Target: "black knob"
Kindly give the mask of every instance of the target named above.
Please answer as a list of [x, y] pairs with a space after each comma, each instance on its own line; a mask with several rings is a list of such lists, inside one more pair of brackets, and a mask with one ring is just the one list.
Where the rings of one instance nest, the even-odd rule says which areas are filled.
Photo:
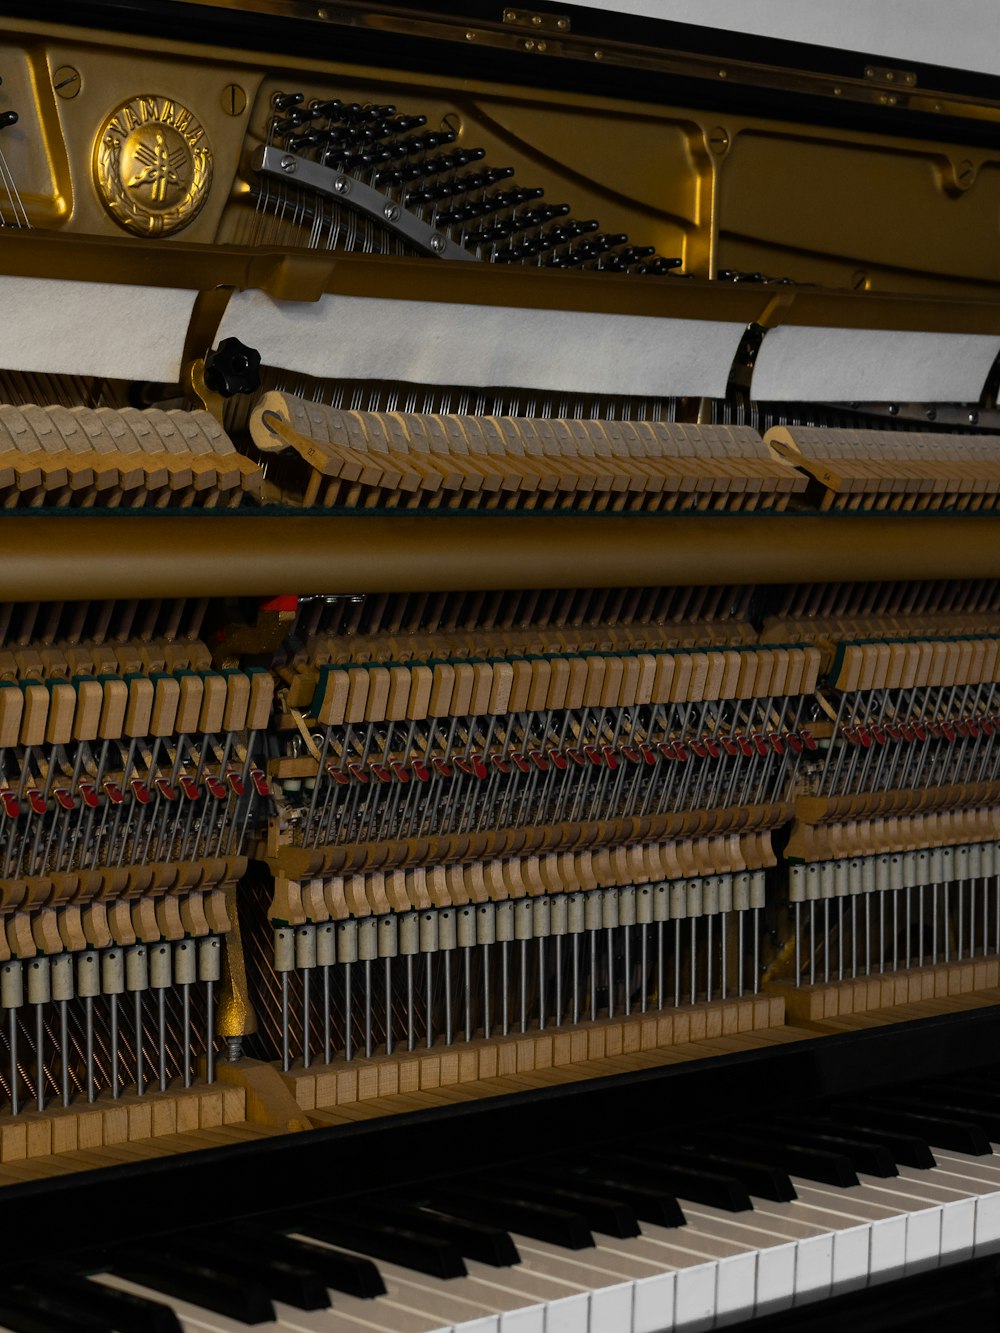
[[246, 346], [237, 338], [231, 337], [222, 341], [217, 349], [206, 355], [204, 375], [206, 387], [227, 398], [243, 393], [251, 393], [260, 387], [260, 355], [256, 350]]
[[18, 114], [13, 111], [8, 111], [0, 114], [0, 128], [4, 128], [16, 124], [18, 120]]

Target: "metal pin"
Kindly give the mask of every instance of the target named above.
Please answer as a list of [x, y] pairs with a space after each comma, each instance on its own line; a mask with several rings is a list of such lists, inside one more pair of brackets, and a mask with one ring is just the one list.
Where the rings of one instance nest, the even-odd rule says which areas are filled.
[[70, 1097], [70, 1076], [68, 1002], [74, 995], [73, 978], [73, 958], [71, 954], [61, 954], [53, 957], [51, 975], [52, 997], [59, 1007], [59, 1033], [61, 1090], [61, 1100], [64, 1107], [69, 1105]]
[[102, 987], [103, 993], [109, 997], [111, 1088], [113, 1099], [118, 1099], [120, 1089], [119, 1066], [119, 995], [123, 993], [125, 988], [125, 975], [123, 951], [119, 948], [111, 947], [104, 952], [101, 959]]
[[[445, 955], [444, 962], [445, 1035], [446, 1045], [451, 1046], [453, 1042], [452, 974], [451, 958], [450, 953]], [[489, 976], [488, 965], [484, 965], [484, 1001], [485, 1013], [489, 1013]]]
[[7, 1011], [7, 1025], [9, 1053], [11, 1057], [11, 1115], [16, 1116], [20, 1109], [20, 1071], [17, 1067], [17, 1012], [24, 1003], [24, 969], [19, 958], [10, 958], [0, 969], [0, 1002]]
[[99, 957], [96, 951], [91, 950], [78, 956], [77, 994], [85, 999], [85, 1058], [86, 1094], [88, 1102], [93, 1102], [95, 1097], [94, 1036], [94, 997], [100, 993]]
[[[392, 956], [386, 956], [384, 960], [385, 1014], [385, 1028], [386, 1054], [391, 1056], [393, 1049], [392, 1010]], [[328, 1043], [326, 1035], [329, 1027], [328, 1017], [329, 1013], [329, 969], [324, 970], [324, 1000], [327, 1017], [327, 1021], [324, 1038], [324, 1058], [329, 1064]]]
[[45, 1110], [44, 1015], [44, 1006], [51, 998], [50, 963], [47, 958], [34, 958], [29, 966], [27, 981], [27, 1001], [34, 1008], [37, 1075], [36, 1086], [36, 1109], [41, 1112]]
[[165, 994], [167, 988], [171, 983], [171, 954], [169, 946], [163, 941], [149, 948], [150, 978], [150, 986], [157, 994], [158, 1048], [158, 1073], [160, 1090], [165, 1091], [167, 1087], [167, 1036]]
[[221, 978], [221, 944], [218, 936], [210, 936], [198, 941], [198, 977], [205, 984], [206, 1012], [205, 1024], [206, 1060], [206, 1081], [211, 1084], [215, 1078], [215, 1015], [214, 992], [215, 983]]
[[[336, 945], [335, 928], [331, 922], [318, 925], [316, 933], [316, 961], [322, 972], [323, 1002], [323, 1058], [325, 1064], [330, 1064], [332, 1056], [332, 1013], [331, 974], [336, 955]], [[391, 986], [387, 984], [387, 996], [391, 994]]]
[[175, 950], [174, 967], [174, 982], [181, 988], [183, 1025], [182, 1044], [182, 1064], [184, 1087], [190, 1087], [192, 1080], [191, 1005], [190, 997], [191, 987], [197, 980], [196, 953], [193, 941], [184, 940], [177, 943]]
[[[472, 950], [471, 945], [466, 945], [463, 949], [464, 1010], [464, 1021], [465, 1041], [471, 1041], [473, 1029], [472, 1018], [472, 1005], [471, 958]], [[506, 954], [504, 960], [506, 964]]]
[[674, 923], [674, 1007], [679, 1009], [681, 1002], [681, 991], [682, 985], [681, 980], [682, 960], [681, 921], [678, 917]]
[[[349, 1061], [353, 1058], [354, 1051], [353, 1044], [353, 1009], [352, 986], [352, 963], [348, 961], [343, 963], [344, 987], [345, 1019], [344, 1043], [345, 1051], [345, 1059]], [[412, 982], [412, 955], [408, 960]], [[410, 1015], [411, 1033], [412, 1038], [412, 1002]], [[409, 1049], [413, 1049], [412, 1040]]]
[[289, 1072], [291, 1061], [290, 1032], [290, 987], [289, 976], [295, 965], [295, 943], [293, 931], [285, 925], [274, 929], [274, 949], [275, 969], [280, 977], [281, 1003], [281, 1031], [282, 1065], [284, 1072]]
[[[744, 993], [744, 925], [745, 911], [741, 909], [737, 914], [737, 989], [738, 997], [742, 997]], [[802, 938], [797, 917], [796, 930], [796, 944]], [[797, 983], [801, 975], [799, 959], [797, 955], [796, 972]]]

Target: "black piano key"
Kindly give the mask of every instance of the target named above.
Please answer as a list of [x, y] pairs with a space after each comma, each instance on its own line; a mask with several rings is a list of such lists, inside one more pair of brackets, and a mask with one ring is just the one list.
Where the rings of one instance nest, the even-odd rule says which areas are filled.
[[686, 1225], [686, 1219], [677, 1199], [661, 1190], [646, 1185], [609, 1178], [606, 1172], [588, 1169], [580, 1172], [560, 1173], [547, 1169], [533, 1169], [533, 1178], [541, 1182], [551, 1180], [556, 1187], [566, 1186], [599, 1193], [603, 1197], [622, 1201], [631, 1209], [638, 1220], [666, 1227], [678, 1227]]
[[155, 1251], [126, 1250], [115, 1254], [111, 1266], [113, 1273], [169, 1296], [174, 1296], [211, 1311], [251, 1325], [271, 1321], [275, 1318], [273, 1307], [263, 1287], [241, 1275], [237, 1276], [208, 1262], [188, 1261], [177, 1256], [164, 1254], [158, 1247]]
[[900, 1108], [886, 1108], [867, 1102], [851, 1103], [840, 1107], [844, 1112], [870, 1123], [925, 1136], [931, 1145], [976, 1156], [990, 1155], [992, 1150], [987, 1136], [977, 1125], [954, 1117]]
[[[992, 1070], [974, 1072], [966, 1071], [954, 1080], [949, 1080], [944, 1086], [951, 1088], [967, 1088], [971, 1091], [981, 1092], [985, 1095], [1000, 1097], [1000, 1072]], [[936, 1083], [928, 1086], [939, 1087], [943, 1085]]]
[[65, 1303], [78, 1313], [106, 1323], [120, 1333], [181, 1333], [181, 1326], [173, 1309], [167, 1305], [136, 1294], [114, 1289], [74, 1274], [64, 1273], [48, 1268], [40, 1279], [44, 1284], [44, 1291], [54, 1299]]
[[657, 1144], [644, 1144], [643, 1149], [653, 1160], [675, 1166], [687, 1166], [693, 1161], [712, 1169], [719, 1169], [736, 1178], [750, 1194], [760, 1198], [778, 1202], [792, 1202], [797, 1196], [787, 1172], [768, 1164], [752, 1161], [747, 1154], [727, 1153], [700, 1143], [696, 1146], [668, 1147]]
[[977, 1124], [991, 1141], [1000, 1142], [1000, 1097], [992, 1105], [988, 1096], [969, 1094], [963, 1095], [956, 1090], [941, 1088], [937, 1089], [914, 1089], [912, 1099], [893, 1096], [876, 1098], [879, 1105], [913, 1107], [921, 1111], [950, 1116]]
[[364, 1254], [442, 1279], [466, 1276], [466, 1267], [459, 1251], [453, 1244], [402, 1226], [395, 1226], [370, 1212], [353, 1209], [344, 1217], [332, 1209], [308, 1213], [294, 1229], [309, 1237], [351, 1248]]
[[370, 1299], [386, 1294], [386, 1288], [375, 1264], [369, 1259], [321, 1244], [316, 1244], [250, 1224], [241, 1224], [233, 1234], [236, 1244], [248, 1243], [261, 1246], [275, 1258], [305, 1267], [319, 1276], [329, 1289], [362, 1299]]
[[628, 1238], [641, 1235], [636, 1214], [625, 1202], [601, 1194], [599, 1189], [590, 1190], [583, 1182], [566, 1182], [562, 1185], [555, 1185], [518, 1175], [505, 1179], [502, 1183], [517, 1195], [538, 1202], [550, 1202], [557, 1207], [565, 1208], [580, 1214], [592, 1231], [618, 1238]]
[[269, 1244], [257, 1245], [242, 1239], [236, 1244], [210, 1236], [196, 1234], [163, 1242], [163, 1254], [178, 1257], [187, 1262], [208, 1262], [231, 1274], [259, 1284], [269, 1298], [303, 1310], [327, 1309], [330, 1304], [328, 1292], [321, 1278], [307, 1266], [274, 1256]]
[[859, 1134], [867, 1140], [884, 1146], [891, 1154], [895, 1163], [919, 1169], [933, 1169], [936, 1165], [936, 1160], [926, 1137], [869, 1123], [864, 1117], [841, 1115], [830, 1110], [810, 1118], [810, 1125], [825, 1132], [850, 1135]]
[[390, 1204], [379, 1204], [379, 1212], [392, 1219], [423, 1233], [453, 1243], [463, 1256], [496, 1267], [507, 1267], [520, 1263], [520, 1256], [509, 1234], [498, 1227], [455, 1216], [424, 1202], [416, 1202], [411, 1204], [394, 1202]]
[[775, 1125], [765, 1127], [761, 1132], [770, 1132], [772, 1128], [780, 1131], [785, 1141], [843, 1154], [851, 1163], [855, 1171], [881, 1178], [891, 1178], [898, 1175], [898, 1170], [892, 1154], [884, 1145], [862, 1135], [856, 1136], [810, 1128], [806, 1129], [779, 1120]]
[[513, 1231], [571, 1250], [587, 1249], [595, 1244], [586, 1220], [576, 1211], [542, 1204], [509, 1192], [496, 1194], [486, 1186], [480, 1192], [476, 1187], [446, 1188], [431, 1195], [431, 1204], [442, 1211], [475, 1220], [503, 1226]]
[[919, 1095], [926, 1093], [932, 1096], [947, 1094], [960, 1100], [963, 1104], [978, 1105], [994, 1110], [1000, 1108], [1000, 1087], [977, 1084], [960, 1080], [945, 1084], [936, 1084], [919, 1085], [913, 1090]]
[[115, 1326], [108, 1320], [78, 1310], [49, 1295], [43, 1290], [28, 1290], [3, 1284], [0, 1288], [0, 1326], [12, 1333], [115, 1333]]
[[613, 1180], [621, 1174], [624, 1181], [659, 1186], [676, 1196], [731, 1212], [752, 1211], [753, 1206], [746, 1188], [735, 1178], [727, 1174], [700, 1169], [695, 1165], [680, 1167], [656, 1164], [645, 1159], [614, 1155], [600, 1159], [597, 1165]]
[[757, 1136], [748, 1131], [733, 1135], [726, 1134], [726, 1141], [733, 1149], [747, 1155], [756, 1155], [764, 1162], [779, 1166], [793, 1175], [843, 1188], [859, 1185], [857, 1175], [849, 1160], [842, 1154], [799, 1146], [791, 1142], [784, 1142], [780, 1138], [770, 1139], [763, 1135]]

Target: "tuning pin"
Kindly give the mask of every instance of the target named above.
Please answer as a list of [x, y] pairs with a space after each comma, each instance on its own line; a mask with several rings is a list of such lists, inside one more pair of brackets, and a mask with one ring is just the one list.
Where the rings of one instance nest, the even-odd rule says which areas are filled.
[[0, 114], [0, 129], [12, 126], [17, 123], [19, 118], [17, 113], [11, 110]]
[[670, 273], [680, 268], [683, 262], [682, 258], [669, 258], [657, 257], [644, 266], [639, 271], [645, 274], [660, 275]]
[[284, 136], [289, 134], [294, 130], [308, 123], [309, 118], [307, 114], [296, 112], [280, 120], [276, 120], [273, 126], [275, 133]]
[[316, 101], [311, 104], [310, 110], [315, 118], [332, 119], [339, 117], [343, 104], [339, 98], [325, 101]]
[[272, 105], [276, 111], [282, 112], [299, 105], [303, 103], [304, 99], [304, 94], [300, 93], [292, 94], [276, 94], [273, 100]]

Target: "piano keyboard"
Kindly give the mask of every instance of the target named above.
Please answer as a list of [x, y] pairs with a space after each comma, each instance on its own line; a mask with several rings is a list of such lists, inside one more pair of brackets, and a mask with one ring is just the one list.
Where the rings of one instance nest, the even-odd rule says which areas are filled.
[[656, 1333], [728, 1326], [1000, 1251], [1000, 1161], [989, 1141], [1000, 1139], [1000, 1102], [993, 1070], [819, 1102], [768, 1118], [749, 1115], [663, 1137], [637, 1117], [635, 1135], [561, 1160], [556, 1152], [491, 1171], [485, 1166], [400, 1190], [301, 1203], [206, 1230], [113, 1245], [92, 1259], [47, 1269], [44, 1282], [25, 1276], [0, 1290], [0, 1327], [13, 1333], [147, 1329], [160, 1333], [236, 1333], [251, 1326], [263, 1333]]

